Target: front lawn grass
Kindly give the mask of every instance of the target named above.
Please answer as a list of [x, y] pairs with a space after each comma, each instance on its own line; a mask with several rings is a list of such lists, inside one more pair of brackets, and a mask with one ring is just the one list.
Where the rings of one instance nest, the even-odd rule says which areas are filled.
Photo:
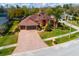
[[12, 25], [9, 31], [10, 32], [14, 32], [17, 27], [18, 27], [19, 21], [14, 21], [13, 20]]
[[42, 39], [46, 39], [52, 37], [61, 35], [66, 34], [73, 31], [75, 31], [75, 29], [71, 28], [71, 30], [70, 32], [70, 29], [62, 29], [58, 28], [56, 29], [51, 30], [53, 31], [48, 31], [40, 32], [39, 34]]
[[79, 32], [78, 32], [74, 34], [71, 34], [69, 37], [69, 35], [61, 38], [57, 38], [56, 41], [57, 44], [63, 43], [68, 41], [73, 40], [79, 38]]
[[72, 21], [67, 21], [70, 23], [74, 25], [79, 27], [79, 23], [75, 20], [70, 20]]
[[49, 46], [53, 46], [52, 41], [53, 40], [48, 40], [50, 41], [45, 41], [45, 43]]
[[2, 56], [11, 55], [15, 48], [16, 47], [10, 47], [12, 48], [8, 48], [1, 50], [0, 51], [0, 56]]
[[19, 21], [12, 21], [13, 24], [12, 24], [7, 33], [8, 34], [4, 34], [6, 35], [0, 37], [0, 46], [3, 46], [13, 44], [17, 42], [18, 36], [18, 32], [14, 32], [17, 27], [19, 23]]
[[[9, 29], [5, 35], [4, 36], [0, 36], [0, 47], [3, 46], [9, 45], [17, 43], [18, 37], [18, 31], [15, 32], [16, 29], [19, 23], [19, 21], [12, 21], [12, 24], [10, 28], [9, 26]], [[13, 51], [15, 48], [16, 47], [11, 47], [13, 48], [9, 48], [1, 50], [0, 51], [0, 55], [2, 56], [6, 55], [10, 55]]]
[[1, 36], [0, 39], [0, 46], [3, 46], [13, 44], [17, 42], [18, 37], [18, 33], [14, 33], [16, 34], [8, 34], [4, 36]]

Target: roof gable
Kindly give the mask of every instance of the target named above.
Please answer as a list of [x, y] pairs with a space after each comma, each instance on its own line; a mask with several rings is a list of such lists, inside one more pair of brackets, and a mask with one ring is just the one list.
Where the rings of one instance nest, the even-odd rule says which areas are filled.
[[25, 19], [27, 20], [23, 20], [20, 24], [20, 25], [24, 25], [28, 26], [33, 25], [39, 25], [37, 23], [30, 19]]

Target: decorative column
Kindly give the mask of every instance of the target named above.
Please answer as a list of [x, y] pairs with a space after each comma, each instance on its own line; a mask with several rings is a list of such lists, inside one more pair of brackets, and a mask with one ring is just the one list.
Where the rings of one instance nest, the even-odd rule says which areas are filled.
[[52, 38], [52, 45], [55, 45], [55, 38]]

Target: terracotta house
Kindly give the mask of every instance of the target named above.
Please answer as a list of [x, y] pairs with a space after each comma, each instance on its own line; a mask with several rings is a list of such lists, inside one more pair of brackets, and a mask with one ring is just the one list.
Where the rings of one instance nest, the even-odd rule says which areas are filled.
[[41, 23], [44, 27], [49, 20], [52, 22], [52, 26], [56, 26], [57, 24], [57, 22], [54, 16], [53, 15], [49, 16], [43, 12], [38, 12], [40, 13], [37, 13], [33, 15], [27, 17], [23, 20], [21, 21], [19, 27], [21, 30], [26, 30], [24, 29], [29, 30], [34, 30], [38, 29], [38, 28], [40, 25]]

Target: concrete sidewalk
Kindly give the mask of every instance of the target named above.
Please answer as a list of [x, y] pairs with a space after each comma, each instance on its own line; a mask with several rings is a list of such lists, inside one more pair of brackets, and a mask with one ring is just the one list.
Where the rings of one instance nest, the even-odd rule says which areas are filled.
[[58, 22], [64, 23], [64, 24], [77, 30], [79, 30], [79, 27], [69, 23], [66, 21], [60, 21]]
[[0, 50], [2, 50], [7, 48], [16, 47], [16, 44], [12, 44], [10, 45], [2, 46], [1, 45]]
[[53, 37], [45, 39], [44, 41], [52, 40], [55, 41], [55, 39], [63, 37], [74, 34], [78, 32], [79, 32], [79, 31], [76, 31], [72, 32], [65, 34]]
[[78, 39], [67, 42], [60, 44], [59, 44], [49, 47], [36, 50], [27, 52], [28, 51], [21, 53], [16, 54], [13, 56], [79, 56], [79, 37]]

